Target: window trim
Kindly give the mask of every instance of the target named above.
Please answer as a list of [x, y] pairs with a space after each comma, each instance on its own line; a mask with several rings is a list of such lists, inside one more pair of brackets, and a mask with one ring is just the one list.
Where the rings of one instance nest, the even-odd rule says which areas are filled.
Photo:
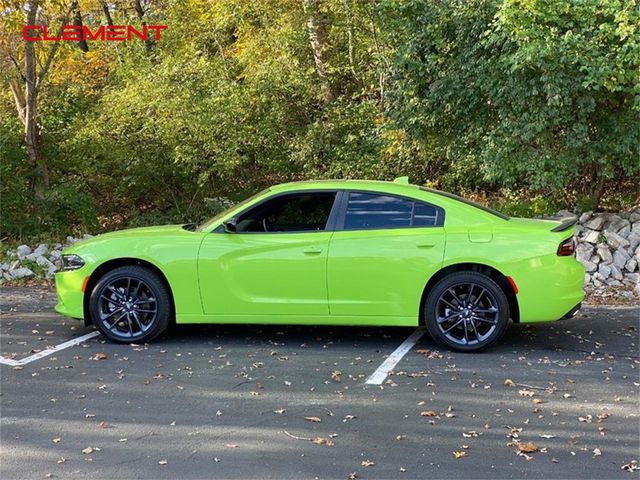
[[[423, 228], [436, 228], [444, 226], [445, 216], [445, 212], [444, 208], [422, 200], [398, 194], [370, 190], [352, 189], [342, 190], [343, 194], [341, 200], [340, 208], [335, 230], [338, 231], [357, 231], [380, 230], [414, 229]], [[363, 193], [381, 196], [393, 197], [412, 202], [411, 225], [407, 226], [397, 226], [375, 227], [363, 228], [345, 229], [346, 217], [348, 206], [349, 197], [351, 193]], [[436, 210], [436, 221], [434, 225], [413, 225], [414, 215], [416, 203], [420, 203], [433, 208]]]
[[231, 218], [240, 218], [248, 212], [272, 200], [285, 196], [320, 193], [334, 193], [335, 197], [326, 223], [324, 229], [320, 230], [281, 231], [267, 232], [233, 232], [234, 235], [257, 235], [290, 234], [308, 234], [328, 232], [334, 231], [336, 225], [343, 194], [343, 191], [333, 188], [328, 188], [324, 189], [309, 189], [291, 190], [275, 193], [251, 205], [245, 209], [224, 220], [212, 233], [226, 233], [223, 223]]

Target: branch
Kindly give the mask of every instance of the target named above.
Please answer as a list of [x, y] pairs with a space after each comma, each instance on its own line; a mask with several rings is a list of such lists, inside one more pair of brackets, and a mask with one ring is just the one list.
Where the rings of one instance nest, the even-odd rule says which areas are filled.
[[14, 65], [17, 71], [17, 72], [22, 79], [22, 80], [26, 82], [26, 78], [20, 67], [20, 66], [14, 57], [10, 54], [8, 56]]
[[[55, 42], [48, 54], [44, 64], [41, 69], [37, 77], [36, 85], [39, 86], [42, 81], [46, 75], [56, 54], [61, 42]], [[71, 3], [67, 12], [63, 18], [57, 36], [61, 36], [62, 32], [62, 26], [66, 24], [70, 15], [73, 10], [77, 8], [77, 1], [73, 0]]]
[[10, 87], [13, 94], [17, 112], [20, 120], [24, 126], [26, 123], [26, 102], [23, 90], [20, 84], [15, 78], [10, 81]]

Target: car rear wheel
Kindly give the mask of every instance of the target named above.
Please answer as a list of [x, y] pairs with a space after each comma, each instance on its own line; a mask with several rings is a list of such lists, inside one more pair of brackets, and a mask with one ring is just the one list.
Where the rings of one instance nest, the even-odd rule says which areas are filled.
[[138, 266], [126, 266], [117, 268], [109, 272], [99, 279], [92, 291], [90, 299], [90, 312], [93, 323], [110, 340], [121, 343], [146, 342], [151, 340], [163, 332], [167, 327], [172, 316], [172, 303], [168, 289], [158, 275], [146, 268]]
[[477, 272], [456, 272], [441, 279], [428, 294], [425, 304], [425, 316], [427, 329], [436, 342], [450, 349], [463, 352], [475, 352], [483, 350], [498, 341], [505, 334], [510, 313], [508, 299], [499, 285], [487, 276]]

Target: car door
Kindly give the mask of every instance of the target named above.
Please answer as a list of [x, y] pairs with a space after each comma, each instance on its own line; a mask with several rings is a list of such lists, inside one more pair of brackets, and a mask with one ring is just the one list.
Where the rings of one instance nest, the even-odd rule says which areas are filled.
[[204, 312], [208, 315], [328, 315], [326, 268], [329, 241], [332, 231], [330, 219], [337, 192], [333, 191], [304, 191], [284, 194], [277, 194], [243, 212], [235, 219], [236, 231], [232, 233], [221, 230], [210, 234], [204, 239], [200, 249], [198, 264], [201, 295]]
[[381, 316], [409, 317], [417, 319], [422, 294], [427, 281], [442, 265], [445, 247], [444, 212], [442, 208], [409, 198], [383, 193], [359, 191], [345, 192], [336, 229], [329, 246], [328, 275], [329, 308], [332, 315]]

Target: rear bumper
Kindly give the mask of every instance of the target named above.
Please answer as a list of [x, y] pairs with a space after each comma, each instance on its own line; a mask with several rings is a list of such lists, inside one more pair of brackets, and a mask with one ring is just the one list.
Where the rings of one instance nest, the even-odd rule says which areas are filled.
[[554, 255], [539, 260], [532, 265], [526, 275], [519, 279], [514, 275], [514, 279], [520, 290], [517, 296], [520, 310], [520, 323], [528, 323], [550, 321], [561, 319], [570, 314], [575, 314], [584, 298], [584, 267], [573, 257], [558, 257]]
[[576, 316], [579, 312], [582, 306], [582, 302], [580, 302], [570, 310], [563, 316], [559, 320], [564, 320], [572, 318]]

